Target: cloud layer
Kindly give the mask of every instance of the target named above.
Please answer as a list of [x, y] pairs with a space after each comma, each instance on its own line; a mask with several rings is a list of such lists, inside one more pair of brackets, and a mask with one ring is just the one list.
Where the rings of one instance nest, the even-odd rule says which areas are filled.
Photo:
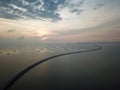
[[82, 10], [78, 7], [81, 6], [83, 3], [83, 1], [79, 0], [73, 0], [75, 1], [71, 0], [0, 0], [0, 17], [10, 19], [18, 19], [22, 18], [26, 19], [30, 18], [28, 19], [39, 19], [43, 20], [45, 19], [53, 21], [61, 20], [63, 18], [61, 18], [59, 13], [58, 11], [63, 8], [67, 7], [69, 8], [71, 13], [78, 13], [78, 14], [82, 12]]

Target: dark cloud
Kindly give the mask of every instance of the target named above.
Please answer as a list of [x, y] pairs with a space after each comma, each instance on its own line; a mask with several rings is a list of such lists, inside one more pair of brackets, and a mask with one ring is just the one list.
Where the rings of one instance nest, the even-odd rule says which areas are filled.
[[7, 32], [12, 33], [10, 32], [15, 32], [15, 30], [7, 30]]
[[64, 5], [65, 8], [67, 6], [72, 14], [73, 13], [79, 14], [85, 10], [81, 9], [81, 7], [85, 1], [86, 0], [66, 0], [65, 4]]
[[13, 19], [28, 18], [33, 19], [48, 20], [53, 21], [57, 21], [62, 19], [59, 14], [58, 9], [65, 7], [69, 7], [70, 8], [70, 12], [73, 13], [81, 13], [82, 10], [81, 10], [79, 6], [81, 6], [83, 4], [84, 0], [81, 1], [82, 0], [75, 0], [73, 1], [78, 1], [80, 2], [74, 3], [71, 2], [74, 0], [0, 0], [0, 17], [2, 18]]
[[95, 10], [96, 10], [102, 7], [104, 5], [100, 3], [101, 4], [96, 4], [96, 6], [92, 9]]
[[74, 9], [70, 11], [73, 13], [80, 14], [85, 10], [80, 9], [82, 10]]
[[18, 40], [22, 40], [26, 37], [23, 36], [21, 36], [17, 38]]

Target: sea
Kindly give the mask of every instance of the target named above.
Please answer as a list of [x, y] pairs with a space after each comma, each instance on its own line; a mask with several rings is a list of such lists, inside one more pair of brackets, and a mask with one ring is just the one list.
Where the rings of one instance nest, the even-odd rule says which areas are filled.
[[63, 43], [57, 44], [53, 44], [49, 43], [45, 44], [39, 44], [30, 46], [28, 45], [18, 46], [20, 45], [14, 46], [3, 46], [5, 45], [0, 46], [0, 87], [5, 87], [9, 80], [13, 78], [16, 74], [20, 72], [29, 66], [33, 64], [46, 58], [65, 53], [80, 51], [86, 51], [90, 49], [93, 49], [99, 46], [103, 47], [99, 50], [84, 52], [56, 57], [44, 62], [37, 65], [32, 68], [25, 73], [7, 88], [7, 90], [120, 90], [120, 42], [80, 42], [78, 43], [67, 43], [61, 44]]

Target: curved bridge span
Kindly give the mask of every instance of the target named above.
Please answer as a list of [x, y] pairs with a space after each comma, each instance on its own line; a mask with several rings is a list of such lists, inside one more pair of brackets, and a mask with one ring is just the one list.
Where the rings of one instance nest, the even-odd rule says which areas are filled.
[[0, 90], [8, 90], [11, 85], [15, 83], [15, 81], [16, 81], [22, 76], [29, 71], [38, 65], [45, 62], [49, 60], [53, 60], [51, 59], [55, 58], [67, 55], [75, 54], [79, 53], [83, 53], [87, 52], [96, 51], [102, 49], [102, 47], [100, 46], [96, 46], [96, 48], [92, 49], [85, 50], [83, 51], [69, 52], [56, 55], [46, 58], [35, 63], [34, 63], [31, 65], [27, 67], [26, 68], [19, 72], [8, 81]]

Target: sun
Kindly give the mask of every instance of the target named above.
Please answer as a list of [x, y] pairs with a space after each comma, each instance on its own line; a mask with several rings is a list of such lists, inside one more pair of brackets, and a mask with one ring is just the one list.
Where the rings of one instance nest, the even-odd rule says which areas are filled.
[[41, 31], [36, 32], [34, 35], [41, 38], [41, 40], [46, 40], [51, 38], [59, 34], [53, 31], [47, 30], [42, 31], [44, 30], [39, 30]]
[[49, 34], [50, 35], [52, 34], [48, 31], [38, 31], [38, 36], [41, 37], [41, 40], [45, 40], [49, 38]]
[[39, 36], [43, 37], [49, 35], [49, 32], [47, 31], [39, 31], [38, 34], [39, 32]]

